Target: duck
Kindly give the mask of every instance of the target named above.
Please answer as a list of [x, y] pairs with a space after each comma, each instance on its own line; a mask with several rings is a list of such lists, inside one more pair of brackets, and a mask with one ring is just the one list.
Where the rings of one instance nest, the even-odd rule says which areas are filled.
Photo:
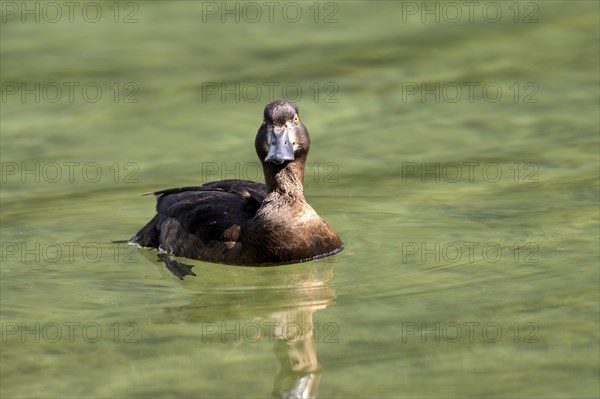
[[263, 168], [265, 183], [239, 179], [231, 179], [207, 183], [200, 186], [179, 187], [152, 192], [156, 199], [156, 215], [129, 240], [130, 244], [157, 249], [170, 255], [215, 263], [251, 266], [266, 266], [304, 262], [334, 255], [343, 250], [344, 246], [338, 234], [308, 203], [304, 194], [304, 173], [311, 142], [308, 130], [301, 120], [297, 105], [285, 99], [269, 102], [264, 108], [263, 119], [255, 138], [254, 146]]

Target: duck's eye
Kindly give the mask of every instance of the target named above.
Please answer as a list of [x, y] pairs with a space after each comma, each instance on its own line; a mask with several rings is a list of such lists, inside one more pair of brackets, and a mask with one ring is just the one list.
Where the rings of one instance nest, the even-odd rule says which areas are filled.
[[263, 126], [266, 125], [266, 121], [267, 120], [263, 119], [262, 124]]
[[296, 124], [300, 123], [299, 122], [299, 118], [297, 114], [294, 116], [293, 122]]

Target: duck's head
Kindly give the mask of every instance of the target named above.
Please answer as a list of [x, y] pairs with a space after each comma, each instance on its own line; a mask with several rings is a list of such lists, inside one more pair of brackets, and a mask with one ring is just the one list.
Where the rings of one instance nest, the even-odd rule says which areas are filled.
[[300, 119], [298, 108], [295, 104], [287, 100], [276, 100], [267, 104], [264, 110], [264, 117], [263, 122], [258, 131], [255, 142], [256, 151], [263, 164], [267, 164], [282, 165], [289, 162], [297, 160], [304, 162], [308, 153], [310, 146], [310, 138], [307, 130]]

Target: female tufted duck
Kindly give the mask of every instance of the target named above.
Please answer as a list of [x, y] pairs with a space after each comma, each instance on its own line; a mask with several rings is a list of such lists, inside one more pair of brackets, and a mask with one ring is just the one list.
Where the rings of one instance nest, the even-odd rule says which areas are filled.
[[306, 128], [299, 118], [297, 106], [288, 100], [277, 100], [265, 105], [264, 119], [255, 139], [255, 148], [263, 167], [266, 184], [243, 180], [227, 180], [209, 183], [195, 187], [183, 187], [153, 192], [157, 199], [157, 214], [128, 242], [164, 250], [173, 255], [212, 262], [242, 265], [270, 265], [300, 262], [328, 256], [340, 252], [343, 248], [343, 243], [335, 232], [306, 201], [303, 192], [304, 168], [310, 146], [310, 138]]

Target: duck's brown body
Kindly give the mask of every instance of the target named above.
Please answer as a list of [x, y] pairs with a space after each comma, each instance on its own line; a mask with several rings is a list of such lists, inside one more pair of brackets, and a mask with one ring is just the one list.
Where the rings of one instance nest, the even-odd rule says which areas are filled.
[[131, 242], [144, 246], [159, 248], [173, 255], [219, 263], [246, 265], [269, 265], [299, 262], [332, 255], [342, 250], [344, 246], [337, 234], [315, 211], [306, 201], [303, 192], [304, 167], [310, 144], [310, 140], [305, 127], [299, 120], [297, 106], [287, 101], [279, 100], [268, 104], [265, 110], [265, 119], [256, 137], [255, 147], [264, 169], [266, 184], [242, 180], [228, 180], [210, 183], [197, 187], [185, 187], [154, 192], [157, 197], [157, 215], [132, 238]]

